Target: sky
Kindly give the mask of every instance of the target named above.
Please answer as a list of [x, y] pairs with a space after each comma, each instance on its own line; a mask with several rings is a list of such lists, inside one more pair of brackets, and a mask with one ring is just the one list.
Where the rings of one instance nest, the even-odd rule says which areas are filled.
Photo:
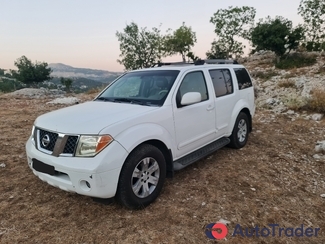
[[[116, 35], [117, 31], [122, 32], [126, 25], [135, 22], [140, 27], [152, 28], [161, 26], [161, 30], [164, 34], [168, 28], [175, 30], [185, 22], [185, 26], [191, 26], [193, 31], [196, 32], [197, 42], [192, 50], [199, 57], [204, 58], [206, 53], [210, 48], [215, 36], [213, 24], [208, 21], [218, 9], [225, 9], [231, 6], [248, 6], [256, 8], [256, 23], [260, 18], [282, 16], [292, 21], [294, 26], [303, 22], [301, 17], [297, 14], [300, 0], [180, 0], [64, 0], [0, 0], [0, 69], [15, 69], [14, 62], [20, 57], [24, 55], [34, 62], [61, 63], [75, 67], [97, 69], [113, 71], [123, 71], [123, 66], [117, 63], [120, 54], [119, 45]], [[162, 59], [166, 61], [181, 61], [180, 55]]]

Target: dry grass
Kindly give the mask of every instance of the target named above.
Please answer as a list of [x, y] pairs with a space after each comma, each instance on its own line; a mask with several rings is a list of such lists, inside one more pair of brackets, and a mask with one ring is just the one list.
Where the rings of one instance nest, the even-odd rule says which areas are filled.
[[282, 77], [286, 79], [287, 79], [303, 75], [305, 75], [308, 70], [309, 69], [303, 68], [294, 68], [290, 69], [289, 73], [286, 74]]
[[289, 109], [297, 111], [301, 110], [306, 109], [306, 104], [307, 106], [308, 99], [304, 98], [295, 94], [294, 95], [286, 97], [283, 102], [285, 106]]
[[309, 98], [302, 97], [297, 95], [293, 95], [285, 99], [284, 104], [290, 109], [298, 111], [301, 110], [306, 110], [312, 112], [314, 112], [325, 113], [325, 90], [323, 89], [313, 89], [311, 92], [311, 97]]
[[320, 67], [319, 66], [318, 72], [317, 70], [316, 74], [325, 74], [325, 65], [324, 65]]
[[311, 93], [312, 95], [310, 99], [308, 100], [307, 107], [309, 110], [322, 113], [325, 113], [325, 90], [323, 89], [313, 89]]
[[292, 80], [287, 79], [285, 80], [279, 81], [278, 83], [278, 87], [283, 88], [296, 88], [295, 82]]
[[251, 72], [252, 77], [257, 78], [259, 78], [263, 80], [268, 80], [273, 77], [278, 75], [278, 73], [276, 71], [272, 70], [268, 70], [264, 72], [263, 71]]
[[272, 58], [268, 58], [270, 59], [263, 59], [258, 61], [258, 67], [261, 68], [265, 69], [269, 69], [273, 67], [274, 67], [274, 62]]
[[[215, 222], [222, 218], [232, 222], [228, 225], [229, 231], [226, 243], [239, 243], [244, 244], [253, 243], [325, 243], [325, 200], [319, 196], [325, 193], [325, 185], [324, 181], [325, 163], [316, 161], [313, 157], [313, 149], [316, 141], [324, 139], [321, 135], [325, 135], [325, 121], [318, 122], [299, 120], [294, 121], [284, 116], [273, 117], [268, 111], [259, 110], [254, 119], [253, 130], [246, 147], [240, 150], [225, 148], [175, 174], [175, 178], [166, 180], [162, 193], [155, 203], [143, 210], [137, 211], [127, 210], [114, 203], [108, 206], [93, 202], [90, 198], [62, 191], [43, 182], [35, 176], [27, 166], [25, 150], [25, 143], [31, 132], [31, 127], [37, 115], [62, 107], [58, 105], [44, 106], [47, 100], [33, 100], [8, 98], [0, 99], [0, 107], [5, 109], [0, 110], [0, 146], [1, 150], [0, 163], [4, 163], [6, 167], [0, 167], [0, 242], [5, 244], [18, 243], [170, 243], [213, 243], [204, 235], [204, 229], [207, 224]], [[308, 238], [282, 237], [252, 238], [230, 237], [237, 223], [246, 228], [254, 225], [265, 226], [273, 223], [288, 227], [298, 227], [302, 225], [322, 228], [319, 237]]]

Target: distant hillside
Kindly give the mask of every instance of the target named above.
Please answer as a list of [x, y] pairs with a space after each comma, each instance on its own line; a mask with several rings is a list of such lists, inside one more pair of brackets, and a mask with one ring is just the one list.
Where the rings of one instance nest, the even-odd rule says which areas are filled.
[[[85, 92], [94, 88], [104, 88], [107, 84], [102, 82], [96, 81], [94, 80], [81, 77], [77, 78], [76, 79], [74, 76], [72, 85], [71, 90], [76, 93], [83, 92]], [[47, 85], [51, 85], [52, 84], [56, 86], [56, 87], [60, 87], [60, 89], [63, 89], [60, 80], [60, 78], [56, 77], [53, 78], [53, 79], [49, 81]]]
[[99, 70], [84, 68], [77, 68], [60, 63], [52, 63], [48, 65], [53, 71], [50, 76], [56, 77], [60, 77], [79, 78], [84, 78], [104, 83], [108, 83], [112, 81], [120, 75], [123, 73], [121, 72], [112, 72], [103, 70]]

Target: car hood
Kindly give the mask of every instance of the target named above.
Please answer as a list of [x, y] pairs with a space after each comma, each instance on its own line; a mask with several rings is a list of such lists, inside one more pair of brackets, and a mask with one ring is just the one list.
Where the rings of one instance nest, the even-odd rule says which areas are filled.
[[129, 119], [159, 108], [160, 107], [153, 107], [134, 104], [120, 103], [97, 101], [91, 101], [50, 112], [38, 117], [35, 122], [35, 126], [46, 130], [66, 134], [99, 134], [102, 129], [109, 126], [124, 120]]

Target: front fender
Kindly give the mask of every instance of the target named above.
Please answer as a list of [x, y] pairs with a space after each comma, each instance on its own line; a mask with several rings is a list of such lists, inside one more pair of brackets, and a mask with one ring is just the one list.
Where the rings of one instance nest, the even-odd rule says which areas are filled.
[[157, 124], [149, 123], [143, 123], [145, 124], [137, 125], [131, 127], [117, 135], [114, 139], [120, 143], [129, 153], [135, 148], [142, 143], [149, 140], [158, 140], [165, 144], [167, 148], [172, 150], [173, 156], [174, 154], [175, 143], [173, 139], [174, 137], [163, 127]]

